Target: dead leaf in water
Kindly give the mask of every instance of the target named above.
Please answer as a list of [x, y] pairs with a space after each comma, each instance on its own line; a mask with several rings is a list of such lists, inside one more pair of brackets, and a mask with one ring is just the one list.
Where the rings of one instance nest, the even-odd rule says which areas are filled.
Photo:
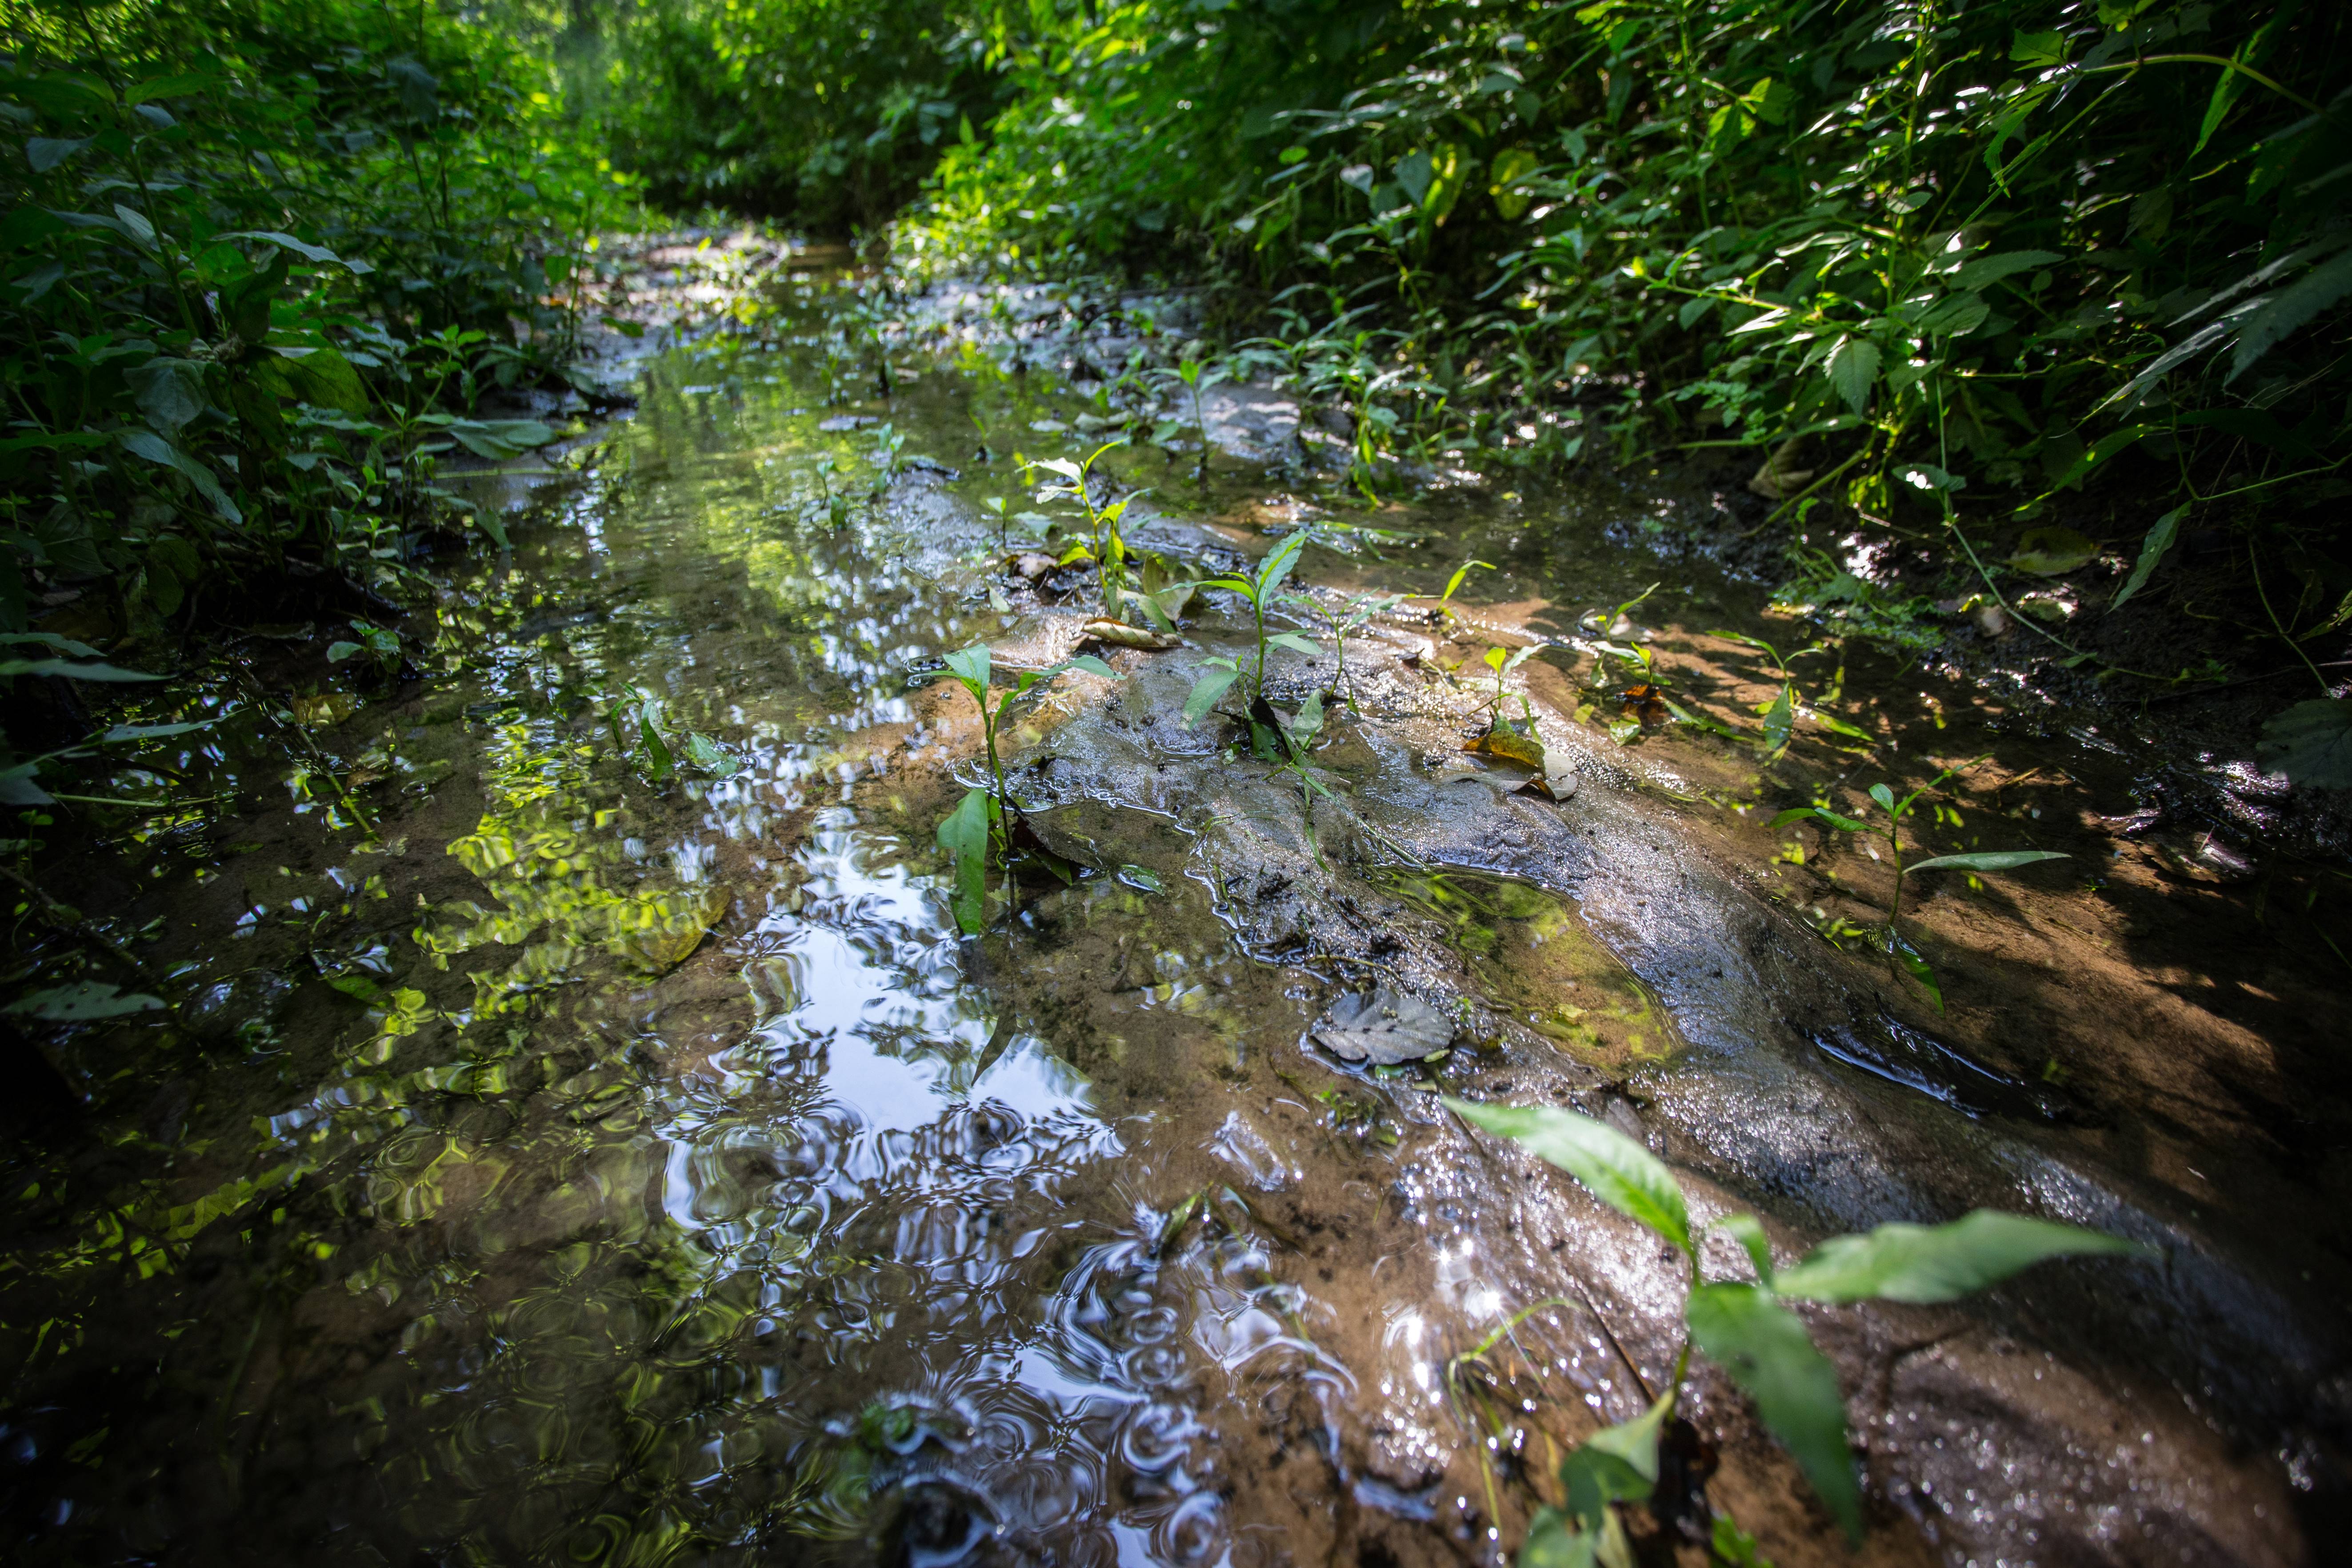
[[1423, 1059], [1447, 1047], [1455, 1030], [1453, 1019], [1431, 1005], [1382, 983], [1369, 993], [1356, 993], [1341, 997], [1312, 1035], [1315, 1040], [1344, 1059], [1376, 1066], [1393, 1066]]
[[339, 723], [358, 710], [362, 704], [360, 698], [352, 693], [338, 691], [310, 696], [297, 696], [288, 704], [297, 721], [308, 728], [320, 728]]

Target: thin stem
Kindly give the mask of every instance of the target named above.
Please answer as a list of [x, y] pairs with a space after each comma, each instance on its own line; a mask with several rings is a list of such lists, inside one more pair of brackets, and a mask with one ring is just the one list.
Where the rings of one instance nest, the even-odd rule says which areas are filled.
[[2259, 570], [2258, 552], [2251, 542], [2248, 546], [2250, 565], [2259, 598], [2276, 633], [2304, 664], [2319, 684], [2323, 697], [2334, 697], [2334, 688], [2279, 619], [2270, 601]]

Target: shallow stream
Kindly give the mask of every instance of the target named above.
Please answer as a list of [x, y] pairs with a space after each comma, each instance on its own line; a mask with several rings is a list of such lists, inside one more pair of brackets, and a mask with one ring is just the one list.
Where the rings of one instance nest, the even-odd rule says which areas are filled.
[[[1576, 1104], [1653, 1142], [1711, 1213], [1758, 1207], [1789, 1255], [1827, 1232], [1991, 1205], [2116, 1230], [2162, 1248], [2161, 1262], [2057, 1264], [1964, 1308], [1822, 1310], [1871, 1480], [1874, 1562], [2286, 1563], [2324, 1558], [2347, 1425], [2340, 985], [2255, 923], [2307, 885], [2206, 855], [2192, 824], [2133, 837], [2130, 738], [2042, 731], [2028, 708], [1861, 647], [1820, 656], [1866, 744], [1812, 730], [1781, 763], [1705, 732], [1631, 733], [1579, 618], [1670, 583], [1637, 611], [1680, 700], [1750, 727], [1777, 684], [1716, 626], [1804, 640], [1755, 590], [1664, 547], [1657, 520], [1690, 498], [1626, 484], [1521, 493], [1443, 472], [1413, 500], [1366, 509], [1257, 403], [1220, 401], [1234, 437], [1202, 485], [1189, 455], [1121, 454], [1138, 538], [1188, 563], [1246, 562], [1288, 526], [1320, 525], [1305, 581], [1424, 595], [1350, 647], [1355, 695], [1319, 758], [1337, 806], [1177, 713], [1201, 652], [1241, 646], [1232, 605], [1200, 605], [1191, 648], [1113, 655], [1121, 681], [1067, 677], [1024, 718], [1011, 752], [1042, 836], [1083, 873], [994, 903], [987, 937], [959, 939], [932, 832], [976, 767], [970, 701], [932, 678], [941, 653], [986, 639], [1009, 667], [1066, 654], [1087, 600], [1005, 571], [987, 497], [1033, 510], [1011, 453], [1083, 455], [1086, 396], [973, 347], [903, 367], [886, 403], [792, 335], [772, 348], [720, 337], [647, 359], [638, 407], [565, 465], [477, 481], [515, 542], [447, 565], [412, 679], [354, 693], [344, 669], [303, 709], [334, 763], [361, 770], [373, 841], [221, 670], [173, 699], [221, 723], [164, 756], [236, 807], [126, 824], [124, 920], [164, 922], [153, 950], [184, 1004], [166, 1026], [85, 1029], [52, 1045], [73, 1091], [11, 1153], [0, 1470], [10, 1556], [25, 1562], [1482, 1563], [1514, 1547], [1566, 1446], [1638, 1410], [1674, 1361], [1681, 1278], [1655, 1244], [1554, 1173], [1445, 1115], [1433, 1093]], [[2055, 844], [2075, 861], [2004, 884], [1913, 891], [1950, 1008], [1830, 938], [1885, 898], [1876, 855], [1766, 826], [1793, 790], [1853, 791], [1984, 753], [1938, 831], [1948, 847]], [[1784, 1564], [1852, 1556], [1736, 1394], [1703, 1373], [1688, 1410], [1703, 1493]], [[1380, 978], [1429, 998], [1458, 1021], [1444, 1061], [1376, 1070], [1343, 1063], [1309, 1037], [1330, 1005]], [[1549, 647], [1511, 677], [1578, 782], [1557, 805], [1462, 749], [1491, 645]], [[603, 702], [635, 686], [731, 759], [659, 786], [606, 733]], [[868, 500], [884, 419], [915, 461]], [[1466, 557], [1495, 561], [1441, 617], [1429, 599]], [[1642, 1543], [1649, 1561], [1702, 1559], [1671, 1529]], [[1339, 672], [1297, 658], [1276, 666], [1299, 694]]]

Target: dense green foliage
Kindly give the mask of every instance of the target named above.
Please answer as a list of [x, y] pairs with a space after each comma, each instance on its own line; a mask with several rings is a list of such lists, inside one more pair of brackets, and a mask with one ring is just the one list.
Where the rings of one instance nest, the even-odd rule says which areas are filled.
[[400, 11], [308, 0], [225, 0], [187, 5], [11, 6], [0, 103], [12, 129], [0, 349], [12, 397], [0, 465], [6, 548], [0, 550], [0, 630], [21, 633], [33, 611], [66, 604], [75, 635], [130, 648], [240, 611], [267, 620], [292, 578], [327, 574], [362, 595], [394, 586], [418, 531], [459, 521], [431, 476], [434, 454], [459, 447], [495, 456], [548, 437], [535, 421], [473, 417], [491, 390], [561, 384], [577, 348], [579, 268], [596, 228], [623, 210], [614, 179], [558, 117], [547, 69], [510, 47], [424, 7]]
[[676, 0], [625, 11], [596, 50], [583, 50], [580, 73], [606, 121], [616, 155], [644, 176], [651, 198], [677, 207], [709, 205], [784, 216], [823, 233], [878, 226], [914, 195], [940, 150], [986, 120], [995, 101], [996, 79], [983, 65], [982, 43], [941, 0], [811, 0], [787, 5], [742, 5], [731, 0]]
[[[950, 147], [904, 242], [919, 266], [1132, 268], [1189, 255], [1258, 299], [1294, 371], [1403, 436], [1574, 453], [1607, 440], [1622, 458], [1663, 435], [1760, 446], [1817, 436], [1778, 468], [1841, 476], [1838, 493], [1881, 515], [1897, 493], [2010, 490], [2013, 506], [2080, 483], [2132, 446], [2174, 472], [2185, 500], [2218, 499], [2338, 465], [2347, 430], [2339, 310], [2352, 285], [2346, 13], [2330, 6], [2132, 4], [1689, 4], [1607, 0], [1590, 5], [1138, 5], [996, 16], [989, 49], [1019, 89], [983, 141]], [[2305, 487], [2274, 497], [2284, 517], [2338, 491]]]

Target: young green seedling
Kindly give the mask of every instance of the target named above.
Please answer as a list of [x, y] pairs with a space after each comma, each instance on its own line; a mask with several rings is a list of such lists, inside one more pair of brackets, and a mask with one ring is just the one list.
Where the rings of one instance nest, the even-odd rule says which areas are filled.
[[1471, 560], [1463, 563], [1452, 575], [1438, 602], [1436, 613], [1450, 628], [1459, 618], [1452, 606], [1453, 597], [1465, 581], [1470, 572], [1475, 569], [1496, 570], [1495, 564], [1477, 560]]
[[[1775, 697], [1754, 710], [1764, 718], [1759, 743], [1769, 762], [1784, 755], [1793, 738], [1796, 721], [1801, 715], [1811, 718], [1820, 727], [1843, 737], [1875, 743], [1868, 732], [1813, 708], [1805, 706], [1793, 679], [1793, 666], [1773, 645], [1762, 639], [1729, 630], [1717, 630], [1708, 633], [1763, 652], [1782, 676], [1781, 688]], [[1675, 715], [1685, 721], [1727, 733], [1737, 733], [1674, 708]], [[1818, 646], [1799, 650], [1795, 657], [1829, 651]]]
[[1201, 360], [1188, 357], [1177, 365], [1175, 373], [1190, 395], [1195, 426], [1201, 445], [1198, 476], [1204, 483], [1209, 474], [1211, 444], [1206, 427], [1202, 395], [1203, 391], [1223, 382], [1226, 377], [1224, 369], [1206, 367]]
[[873, 458], [877, 470], [873, 489], [877, 496], [897, 478], [902, 465], [901, 456], [907, 438], [904, 433], [898, 431], [893, 424], [886, 422], [877, 428], [875, 435], [876, 443]]
[[1487, 650], [1483, 661], [1496, 673], [1496, 686], [1488, 705], [1499, 721], [1505, 692], [1504, 681], [1507, 675], [1540, 650], [1540, 645], [1531, 645], [1513, 650], [1497, 646]]
[[956, 889], [950, 904], [961, 931], [975, 936], [983, 929], [987, 868], [992, 858], [1003, 862], [1011, 853], [1013, 826], [1021, 811], [1010, 795], [999, 749], [1000, 728], [1012, 703], [1072, 668], [1114, 680], [1118, 676], [1098, 658], [1085, 654], [1041, 669], [1017, 671], [1013, 687], [991, 707], [992, 655], [986, 644], [976, 644], [946, 656], [947, 668], [974, 700], [982, 722], [990, 783], [970, 789], [937, 830], [937, 840], [954, 858]]
[[329, 663], [339, 663], [363, 654], [369, 658], [378, 674], [388, 676], [397, 671], [401, 663], [402, 652], [397, 632], [354, 620], [350, 623], [359, 640], [334, 641], [327, 649]]
[[1099, 508], [1094, 500], [1089, 481], [1091, 469], [1104, 453], [1126, 443], [1124, 437], [1100, 446], [1080, 463], [1059, 458], [1025, 459], [1024, 468], [1042, 468], [1062, 477], [1067, 483], [1049, 488], [1048, 497], [1075, 496], [1087, 512], [1089, 539], [1074, 542], [1061, 558], [1063, 563], [1089, 559], [1097, 564], [1103, 613], [1116, 620], [1122, 611], [1128, 552], [1119, 523], [1126, 509], [1142, 492], [1138, 490]]
[[1708, 1280], [1702, 1256], [1705, 1230], [1696, 1229], [1677, 1179], [1643, 1145], [1605, 1123], [1559, 1108], [1483, 1105], [1445, 1096], [1443, 1103], [1474, 1125], [1512, 1141], [1573, 1176], [1601, 1201], [1664, 1237], [1689, 1268], [1684, 1310], [1686, 1337], [1664, 1392], [1636, 1417], [1597, 1433], [1570, 1453], [1560, 1468], [1566, 1506], [1543, 1509], [1531, 1522], [1517, 1562], [1553, 1568], [1632, 1562], [1613, 1504], [1647, 1501], [1658, 1481], [1660, 1432], [1674, 1412], [1693, 1351], [1709, 1358], [1753, 1400], [1763, 1424], [1796, 1459], [1830, 1512], [1857, 1543], [1864, 1534], [1863, 1502], [1837, 1372], [1787, 1301], [1940, 1303], [1958, 1300], [2035, 1264], [2064, 1256], [2155, 1257], [2152, 1249], [2120, 1237], [1985, 1208], [1943, 1226], [1887, 1223], [1866, 1234], [1833, 1236], [1790, 1268], [1777, 1268], [1764, 1226], [1753, 1214], [1731, 1214], [1707, 1226], [1732, 1238], [1751, 1260], [1757, 1281]]
[[[1312, 640], [1292, 632], [1266, 632], [1265, 611], [1276, 602], [1280, 588], [1307, 542], [1307, 534], [1301, 531], [1289, 533], [1268, 552], [1253, 576], [1229, 575], [1207, 579], [1199, 585], [1243, 595], [1253, 609], [1255, 627], [1255, 661], [1249, 668], [1248, 691], [1253, 703], [1263, 698], [1268, 646], [1277, 646], [1313, 656], [1321, 650]], [[1188, 728], [1207, 713], [1244, 670], [1239, 659], [1219, 655], [1203, 661], [1208, 671], [1197, 679], [1184, 705], [1183, 721]]]
[[1345, 637], [1367, 626], [1376, 616], [1392, 612], [1410, 596], [1402, 594], [1359, 595], [1333, 607], [1310, 594], [1287, 595], [1282, 602], [1303, 610], [1323, 622], [1334, 642], [1341, 688], [1351, 713], [1359, 711], [1344, 655]]
[[1895, 890], [1881, 934], [1885, 952], [1917, 979], [1941, 1012], [1944, 1003], [1936, 975], [1921, 955], [1899, 932], [1899, 920], [1905, 877], [1921, 871], [1944, 868], [1996, 874], [2039, 862], [2071, 858], [2062, 852], [2029, 850], [1979, 852], [1935, 857], [1905, 867], [1899, 825], [1923, 795], [1983, 758], [1945, 770], [1899, 801], [1886, 783], [1874, 784], [1867, 794], [1886, 816], [1884, 826], [1874, 829], [1868, 823], [1837, 814], [1819, 805], [1790, 808], [1776, 815], [1771, 824], [1775, 829], [1811, 817], [1840, 833], [1872, 833], [1885, 839], [1895, 872]]

